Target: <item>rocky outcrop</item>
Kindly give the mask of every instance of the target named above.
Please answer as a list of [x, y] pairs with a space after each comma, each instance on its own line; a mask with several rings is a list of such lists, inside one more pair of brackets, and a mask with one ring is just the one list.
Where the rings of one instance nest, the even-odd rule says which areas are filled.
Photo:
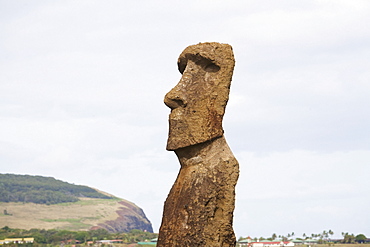
[[44, 204], [9, 202], [0, 202], [0, 208], [6, 209], [7, 213], [6, 217], [2, 217], [0, 212], [0, 228], [7, 226], [11, 228], [26, 229], [36, 228], [43, 229], [63, 229], [77, 231], [83, 231], [104, 228], [111, 232], [126, 232], [135, 229], [152, 232], [152, 227], [149, 221], [146, 217], [142, 209], [137, 206], [133, 203], [122, 199], [114, 198], [110, 199], [88, 198], [79, 198], [79, 202], [48, 205]]
[[116, 212], [118, 215], [117, 219], [107, 221], [98, 225], [100, 228], [104, 228], [110, 232], [128, 232], [131, 230], [136, 229], [144, 231], [153, 232], [152, 226], [150, 222], [146, 217], [142, 209], [133, 204], [126, 201], [122, 201], [118, 203], [122, 205]]
[[232, 48], [228, 44], [210, 43], [201, 43], [197, 45], [187, 47], [181, 54], [178, 61], [178, 66], [182, 76], [180, 81], [165, 97], [165, 104], [172, 109], [169, 118], [169, 135], [166, 149], [175, 151], [181, 166], [178, 176], [166, 200], [159, 235], [157, 247], [228, 247], [235, 246], [236, 240], [232, 225], [235, 202], [235, 187], [239, 173], [239, 166], [223, 135], [222, 121], [228, 99], [229, 92], [234, 63]]

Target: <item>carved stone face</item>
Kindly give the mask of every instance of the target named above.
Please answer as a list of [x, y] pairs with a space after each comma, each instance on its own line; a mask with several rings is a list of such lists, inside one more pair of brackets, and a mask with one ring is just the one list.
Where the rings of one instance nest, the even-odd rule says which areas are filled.
[[169, 117], [169, 135], [167, 145], [167, 150], [174, 150], [204, 142], [223, 135], [222, 120], [227, 102], [234, 64], [234, 60], [231, 46], [226, 44], [212, 43], [201, 43], [186, 48], [180, 56], [178, 62], [179, 71], [182, 73], [182, 77], [178, 84], [169, 92], [165, 95], [164, 103], [172, 109]]

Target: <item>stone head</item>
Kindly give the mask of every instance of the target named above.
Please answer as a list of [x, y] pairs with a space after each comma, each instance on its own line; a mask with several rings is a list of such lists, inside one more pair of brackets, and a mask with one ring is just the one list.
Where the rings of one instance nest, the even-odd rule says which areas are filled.
[[169, 135], [166, 150], [174, 150], [201, 143], [214, 139], [223, 135], [222, 121], [229, 95], [230, 86], [235, 62], [231, 46], [227, 44], [213, 43], [200, 43], [187, 47], [180, 55], [178, 61], [178, 68], [182, 76], [177, 85], [169, 92], [165, 96], [164, 102], [171, 110], [169, 117]]

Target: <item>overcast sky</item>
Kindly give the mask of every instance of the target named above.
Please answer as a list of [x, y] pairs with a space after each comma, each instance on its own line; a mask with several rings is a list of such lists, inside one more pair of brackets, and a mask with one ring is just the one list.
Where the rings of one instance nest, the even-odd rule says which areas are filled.
[[163, 0], [122, 1], [64, 0], [0, 0], [0, 155], [1, 173], [11, 173], [50, 176], [72, 183], [91, 186], [131, 201], [142, 207], [157, 233], [161, 220], [163, 203], [178, 173], [179, 164], [174, 153], [165, 150], [168, 130], [168, 115], [170, 111], [163, 103], [164, 95], [182, 78], [177, 69], [177, 58], [186, 46], [204, 42], [217, 42], [233, 45], [236, 63], [229, 102], [224, 119], [225, 137], [239, 162], [241, 171], [238, 184], [234, 226], [237, 236], [268, 237], [274, 233], [284, 235], [293, 232], [297, 235], [316, 233], [331, 229], [340, 238], [342, 232], [370, 235], [370, 130], [370, 0], [195, 0], [185, 1]]

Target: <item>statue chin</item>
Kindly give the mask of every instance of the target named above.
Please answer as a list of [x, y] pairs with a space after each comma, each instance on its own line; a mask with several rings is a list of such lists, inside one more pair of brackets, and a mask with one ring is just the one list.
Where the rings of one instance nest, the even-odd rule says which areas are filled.
[[198, 125], [190, 125], [186, 120], [184, 121], [176, 119], [175, 120], [170, 118], [169, 123], [170, 127], [166, 150], [172, 151], [194, 145], [206, 142], [214, 139], [223, 135], [223, 130], [221, 125], [219, 128], [210, 128], [206, 126]]

